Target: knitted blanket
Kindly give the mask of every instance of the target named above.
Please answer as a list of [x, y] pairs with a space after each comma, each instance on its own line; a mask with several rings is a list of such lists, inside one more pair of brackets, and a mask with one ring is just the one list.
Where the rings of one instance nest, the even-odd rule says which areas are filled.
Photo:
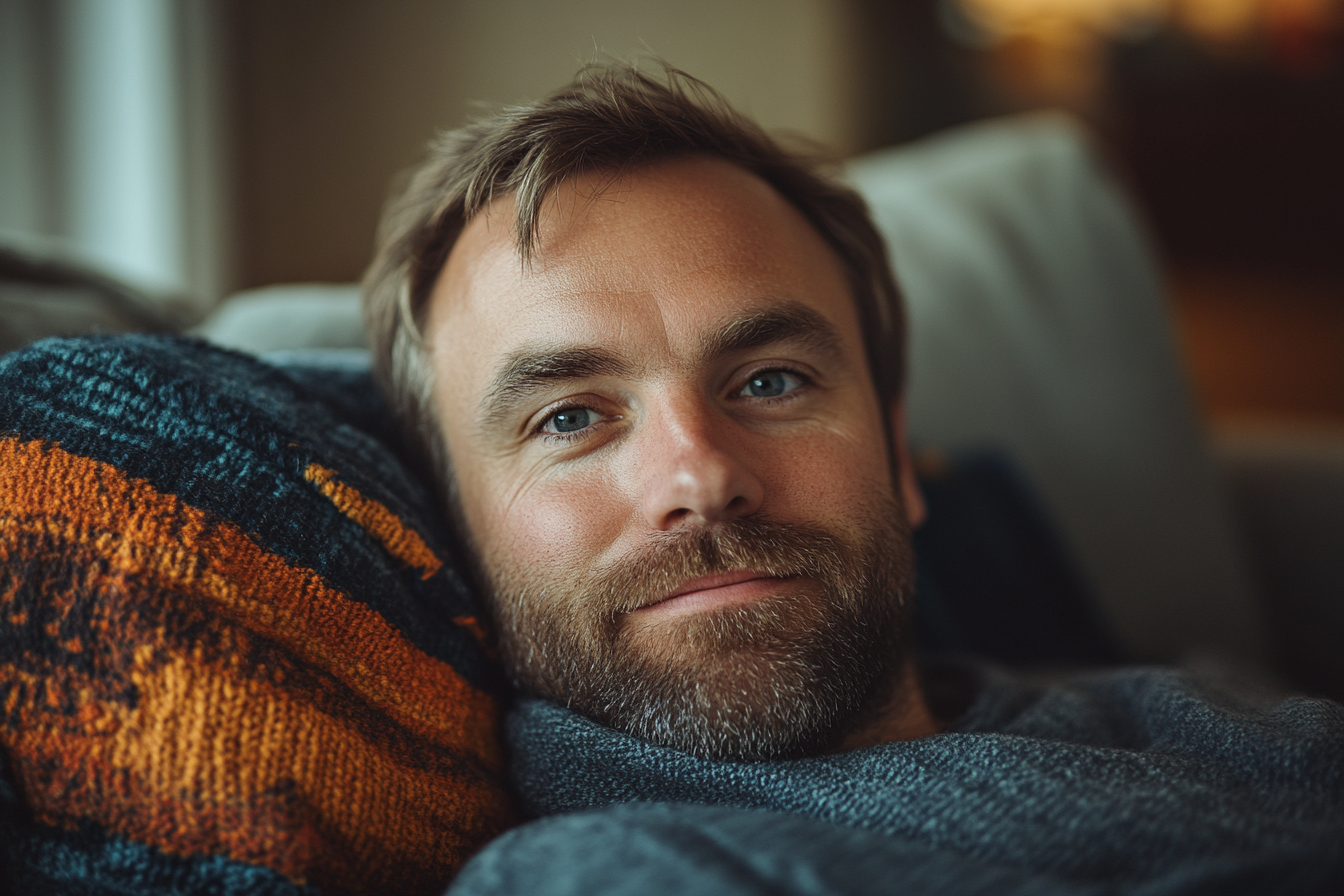
[[967, 893], [1337, 893], [1344, 889], [1344, 707], [1329, 701], [1273, 698], [1239, 686], [1172, 670], [1140, 669], [1092, 673], [1052, 684], [1031, 684], [987, 668], [953, 664], [928, 670], [934, 689], [961, 679], [978, 695], [953, 728], [938, 736], [797, 761], [746, 763], [704, 761], [617, 733], [551, 703], [520, 702], [507, 721], [512, 771], [529, 812], [548, 817], [499, 838], [470, 864], [454, 885], [453, 894], [658, 892], [858, 894], [876, 892]]
[[477, 607], [455, 572], [429, 495], [375, 435], [393, 430], [364, 369], [282, 369], [193, 341], [161, 336], [48, 341], [0, 359], [0, 875], [4, 893], [425, 893], [441, 891], [459, 864], [512, 820], [497, 732], [498, 683], [483, 646]]

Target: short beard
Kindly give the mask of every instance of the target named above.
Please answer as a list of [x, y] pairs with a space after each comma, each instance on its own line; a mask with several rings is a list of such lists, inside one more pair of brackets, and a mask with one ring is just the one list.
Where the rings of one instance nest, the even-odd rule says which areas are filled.
[[[872, 525], [849, 540], [823, 530], [753, 518], [664, 536], [611, 569], [576, 569], [573, 579], [560, 583], [526, 569], [490, 576], [503, 658], [510, 676], [521, 690], [562, 703], [597, 721], [653, 743], [709, 759], [758, 760], [788, 758], [822, 752], [871, 715], [900, 688], [907, 663], [908, 598], [914, 573], [909, 533], [901, 507], [890, 497], [877, 501], [865, 517]], [[651, 622], [627, 615], [696, 578], [745, 568], [773, 576], [810, 578], [813, 586], [742, 604]]]

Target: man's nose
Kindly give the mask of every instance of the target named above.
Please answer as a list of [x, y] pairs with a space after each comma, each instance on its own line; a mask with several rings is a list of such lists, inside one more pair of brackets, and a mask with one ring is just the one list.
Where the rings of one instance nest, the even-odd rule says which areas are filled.
[[720, 522], [748, 515], [759, 509], [763, 498], [763, 485], [744, 460], [745, 445], [731, 436], [732, 421], [697, 402], [688, 401], [660, 410], [647, 423], [640, 466], [643, 480], [643, 512], [649, 525], [655, 529], [665, 531], [688, 525]]

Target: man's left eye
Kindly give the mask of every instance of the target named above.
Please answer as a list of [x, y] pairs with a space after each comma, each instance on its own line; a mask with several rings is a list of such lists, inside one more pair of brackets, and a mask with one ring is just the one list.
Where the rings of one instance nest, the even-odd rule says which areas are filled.
[[739, 394], [740, 396], [766, 398], [777, 397], [792, 391], [803, 385], [803, 381], [801, 377], [788, 371], [782, 370], [772, 370], [759, 373], [750, 378]]
[[560, 435], [576, 433], [586, 429], [598, 422], [600, 418], [598, 412], [590, 408], [582, 407], [572, 407], [559, 410], [547, 417], [543, 424], [542, 431]]

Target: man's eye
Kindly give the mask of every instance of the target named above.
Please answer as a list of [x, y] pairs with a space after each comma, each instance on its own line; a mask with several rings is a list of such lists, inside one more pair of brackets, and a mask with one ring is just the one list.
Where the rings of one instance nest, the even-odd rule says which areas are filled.
[[764, 398], [777, 397], [792, 391], [804, 384], [801, 377], [788, 371], [782, 370], [771, 370], [762, 372], [752, 377], [738, 394], [742, 396]]
[[550, 415], [543, 424], [542, 432], [564, 434], [578, 432], [598, 422], [601, 416], [593, 409], [580, 407], [561, 409]]

